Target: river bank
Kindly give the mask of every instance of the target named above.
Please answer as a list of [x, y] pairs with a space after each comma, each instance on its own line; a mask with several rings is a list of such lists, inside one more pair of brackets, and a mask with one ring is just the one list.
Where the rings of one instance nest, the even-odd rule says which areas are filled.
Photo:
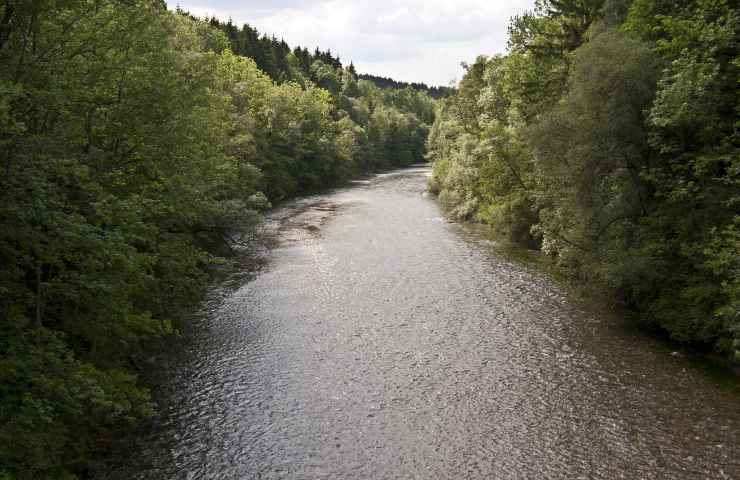
[[740, 362], [726, 356], [719, 355], [710, 348], [703, 348], [699, 346], [679, 343], [671, 339], [665, 331], [647, 328], [635, 318], [633, 313], [618, 305], [601, 290], [593, 286], [576, 284], [542, 252], [514, 245], [498, 238], [492, 228], [485, 224], [473, 222], [457, 222], [449, 218], [450, 222], [457, 224], [472, 235], [487, 239], [493, 252], [534, 268], [562, 288], [568, 291], [571, 296], [588, 305], [593, 310], [612, 317], [622, 328], [636, 332], [663, 344], [673, 358], [686, 358], [710, 374], [722, 379], [728, 388], [735, 389], [740, 395]]

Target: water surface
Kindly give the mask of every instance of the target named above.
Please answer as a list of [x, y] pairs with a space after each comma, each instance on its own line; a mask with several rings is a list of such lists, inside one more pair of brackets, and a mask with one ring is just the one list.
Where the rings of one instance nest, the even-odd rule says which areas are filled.
[[269, 224], [278, 238], [263, 270], [237, 288], [215, 288], [189, 332], [158, 393], [162, 413], [149, 432], [140, 436], [130, 458], [105, 477], [147, 479], [638, 479], [740, 478], [740, 396], [694, 362], [671, 356], [670, 347], [624, 328], [616, 318], [584, 305], [542, 273], [497, 253], [485, 238], [445, 221], [437, 205], [424, 194], [427, 166], [377, 176], [346, 189], [292, 203], [272, 214]]

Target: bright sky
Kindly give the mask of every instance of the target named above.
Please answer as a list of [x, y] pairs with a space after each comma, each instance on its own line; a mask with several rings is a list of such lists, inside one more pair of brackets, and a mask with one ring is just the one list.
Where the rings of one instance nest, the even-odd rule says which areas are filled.
[[261, 32], [284, 38], [290, 46], [329, 49], [347, 65], [352, 60], [359, 72], [387, 76], [404, 81], [422, 81], [432, 85], [449, 85], [451, 81], [461, 79], [463, 71], [459, 62], [471, 62], [480, 54], [504, 53], [506, 49], [506, 33], [509, 17], [534, 7], [534, 0], [266, 0], [168, 0], [171, 8], [177, 5], [197, 16], [215, 16], [223, 20], [230, 18], [238, 25], [249, 23]]

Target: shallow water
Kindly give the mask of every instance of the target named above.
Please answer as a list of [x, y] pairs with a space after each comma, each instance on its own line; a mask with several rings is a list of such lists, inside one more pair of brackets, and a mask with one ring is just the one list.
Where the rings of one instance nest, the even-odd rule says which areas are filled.
[[445, 221], [436, 203], [424, 194], [428, 167], [419, 167], [377, 176], [346, 189], [292, 203], [275, 212], [268, 223], [278, 239], [263, 270], [237, 288], [215, 288], [169, 367], [159, 392], [161, 415], [150, 429], [138, 437], [128, 459], [106, 473], [105, 478], [170, 479], [381, 479], [400, 478], [437, 479], [577, 479], [653, 479], [740, 478], [740, 396], [719, 377], [710, 374], [697, 362], [671, 356], [669, 346], [621, 327], [618, 320], [579, 301], [541, 272], [499, 254], [484, 237]]

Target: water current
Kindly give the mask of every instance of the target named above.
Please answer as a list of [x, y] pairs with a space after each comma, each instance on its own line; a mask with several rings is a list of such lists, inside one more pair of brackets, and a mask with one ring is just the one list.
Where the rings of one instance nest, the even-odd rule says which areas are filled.
[[234, 287], [215, 287], [188, 330], [179, 352], [163, 368], [167, 375], [156, 393], [161, 415], [137, 439], [128, 458], [106, 472], [105, 478], [148, 479], [655, 479], [740, 478], [740, 395], [728, 383], [692, 359], [670, 354], [676, 348], [625, 327], [618, 317], [591, 307], [540, 270], [502, 254], [486, 237], [445, 220], [435, 200], [424, 194], [429, 168], [420, 166], [375, 176], [343, 189], [293, 202], [273, 212], [267, 222], [276, 239], [263, 268]]

